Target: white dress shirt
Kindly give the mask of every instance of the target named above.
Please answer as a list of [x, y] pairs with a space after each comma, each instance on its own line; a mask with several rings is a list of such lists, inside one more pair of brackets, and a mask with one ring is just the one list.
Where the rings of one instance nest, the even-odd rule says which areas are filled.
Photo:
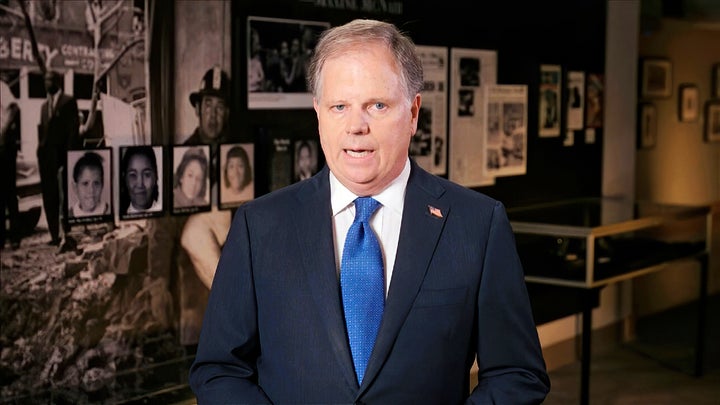
[[[383, 255], [385, 275], [385, 292], [387, 296], [392, 275], [397, 249], [402, 218], [404, 200], [406, 188], [410, 173], [410, 163], [408, 159], [400, 175], [381, 193], [371, 196], [381, 204], [370, 220], [370, 224], [375, 233], [381, 246]], [[330, 173], [330, 185], [335, 247], [336, 266], [339, 276], [346, 235], [354, 220], [355, 212], [354, 200], [358, 197], [341, 184], [331, 171]]]

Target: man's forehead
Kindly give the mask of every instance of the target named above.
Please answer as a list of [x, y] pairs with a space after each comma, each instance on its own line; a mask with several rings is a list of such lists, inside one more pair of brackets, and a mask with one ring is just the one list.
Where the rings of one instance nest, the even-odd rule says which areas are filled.
[[207, 103], [220, 104], [225, 105], [226, 103], [224, 99], [220, 97], [211, 95], [204, 95], [202, 101], [203, 103]]

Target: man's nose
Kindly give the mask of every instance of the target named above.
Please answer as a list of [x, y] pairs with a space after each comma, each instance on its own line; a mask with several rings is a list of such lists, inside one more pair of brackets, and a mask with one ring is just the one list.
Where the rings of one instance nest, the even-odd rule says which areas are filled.
[[367, 134], [369, 131], [369, 126], [367, 118], [365, 111], [360, 110], [353, 112], [349, 115], [346, 131], [349, 134], [354, 134], [358, 135]]

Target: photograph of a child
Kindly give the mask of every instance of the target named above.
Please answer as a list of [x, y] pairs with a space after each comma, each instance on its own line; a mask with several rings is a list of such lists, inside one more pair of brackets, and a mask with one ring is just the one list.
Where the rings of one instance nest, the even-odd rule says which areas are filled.
[[79, 223], [98, 222], [110, 219], [112, 214], [112, 197], [111, 149], [77, 150], [68, 150], [67, 155], [67, 162], [69, 169], [67, 173], [67, 188], [68, 192], [67, 205], [68, 222], [72, 224]]
[[210, 165], [209, 161], [210, 151], [209, 145], [198, 145], [196, 146], [173, 146], [173, 164], [174, 168], [172, 197], [173, 201], [173, 213], [191, 213], [210, 209]]

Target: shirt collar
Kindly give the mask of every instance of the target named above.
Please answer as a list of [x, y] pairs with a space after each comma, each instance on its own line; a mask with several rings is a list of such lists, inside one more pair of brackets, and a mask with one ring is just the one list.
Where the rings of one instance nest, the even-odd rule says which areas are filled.
[[[393, 210], [398, 213], [402, 213], [405, 192], [411, 169], [409, 158], [408, 158], [403, 169], [398, 177], [396, 177], [381, 193], [371, 196], [383, 205], [382, 206]], [[344, 186], [334, 175], [330, 170], [329, 175], [331, 195], [331, 204], [333, 217], [346, 208], [358, 197]]]

